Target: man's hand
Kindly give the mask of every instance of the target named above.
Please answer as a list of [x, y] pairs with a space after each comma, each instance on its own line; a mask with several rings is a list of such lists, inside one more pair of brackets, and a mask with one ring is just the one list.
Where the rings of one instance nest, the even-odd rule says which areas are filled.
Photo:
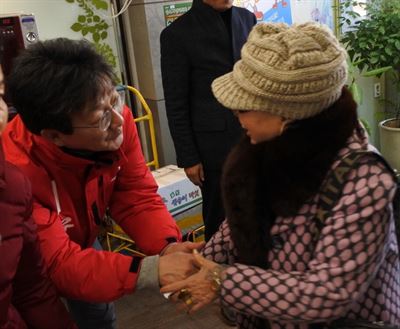
[[165, 248], [161, 254], [162, 255], [166, 255], [177, 252], [190, 253], [192, 253], [194, 249], [198, 250], [198, 251], [202, 249], [204, 247], [205, 243], [206, 242], [193, 242], [185, 241], [187, 242], [179, 243], [174, 243], [167, 246]]
[[178, 281], [167, 285], [161, 288], [161, 293], [168, 293], [170, 301], [177, 302], [182, 301], [185, 307], [178, 307], [181, 309], [185, 309], [188, 313], [192, 313], [207, 305], [213, 301], [218, 297], [219, 293], [215, 286], [214, 275], [211, 273], [220, 266], [222, 266], [210, 260], [206, 259], [197, 253], [194, 253], [194, 260], [196, 265], [201, 269], [191, 276], [182, 281]]
[[197, 263], [192, 253], [175, 252], [167, 255], [160, 256], [159, 261], [159, 282], [161, 287], [168, 284], [183, 280], [198, 271]]
[[201, 163], [200, 163], [191, 167], [185, 168], [184, 169], [186, 175], [192, 183], [196, 185], [201, 187], [204, 180], [204, 174], [203, 167]]

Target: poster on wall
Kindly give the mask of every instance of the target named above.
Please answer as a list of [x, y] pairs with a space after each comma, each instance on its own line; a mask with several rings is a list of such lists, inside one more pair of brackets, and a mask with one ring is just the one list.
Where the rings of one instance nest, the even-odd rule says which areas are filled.
[[270, 22], [281, 22], [289, 24], [306, 22], [307, 21], [314, 21], [319, 22], [328, 26], [332, 29], [334, 28], [333, 6], [335, 0], [234, 0], [234, 4], [237, 6], [243, 7], [253, 12], [259, 22], [263, 21]]
[[165, 22], [166, 26], [170, 25], [170, 24], [180, 16], [187, 12], [191, 7], [192, 6], [192, 2], [186, 2], [184, 3], [178, 3], [166, 5], [163, 6]]

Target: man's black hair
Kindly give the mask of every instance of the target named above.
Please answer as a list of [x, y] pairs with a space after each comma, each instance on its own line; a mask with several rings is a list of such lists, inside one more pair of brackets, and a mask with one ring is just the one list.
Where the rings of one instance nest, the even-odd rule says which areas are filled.
[[12, 71], [7, 81], [11, 99], [27, 128], [34, 134], [40, 134], [42, 129], [54, 129], [66, 134], [72, 134], [71, 114], [83, 111], [91, 102], [96, 103], [104, 91], [105, 83], [108, 79], [114, 84], [115, 76], [111, 67], [106, 61], [94, 48], [88, 41], [82, 40], [77, 41], [64, 38], [59, 38], [36, 43], [20, 54], [14, 62]]

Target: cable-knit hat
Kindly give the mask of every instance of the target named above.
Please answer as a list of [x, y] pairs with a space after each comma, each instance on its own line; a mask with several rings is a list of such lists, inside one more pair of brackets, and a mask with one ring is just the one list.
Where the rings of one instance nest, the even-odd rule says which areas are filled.
[[234, 65], [233, 71], [214, 80], [212, 84], [212, 91], [219, 102], [226, 107], [233, 110], [249, 110], [264, 111], [290, 119], [304, 119], [315, 115], [332, 105], [341, 96], [341, 91], [347, 79], [347, 73], [346, 52], [332, 33], [328, 28], [316, 23], [307, 23], [290, 26], [282, 23], [260, 23], [253, 28], [241, 52], [242, 59]]

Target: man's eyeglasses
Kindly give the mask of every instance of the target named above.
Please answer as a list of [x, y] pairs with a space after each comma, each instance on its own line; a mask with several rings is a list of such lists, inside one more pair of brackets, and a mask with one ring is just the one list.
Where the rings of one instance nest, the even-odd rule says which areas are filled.
[[86, 128], [97, 128], [102, 131], [104, 132], [108, 130], [112, 122], [112, 111], [114, 111], [119, 114], [121, 114], [123, 110], [124, 103], [123, 101], [123, 97], [120, 92], [118, 92], [118, 96], [116, 99], [115, 103], [113, 104], [111, 109], [104, 111], [104, 112], [97, 125], [77, 126], [75, 126], [71, 127], [75, 129]]

